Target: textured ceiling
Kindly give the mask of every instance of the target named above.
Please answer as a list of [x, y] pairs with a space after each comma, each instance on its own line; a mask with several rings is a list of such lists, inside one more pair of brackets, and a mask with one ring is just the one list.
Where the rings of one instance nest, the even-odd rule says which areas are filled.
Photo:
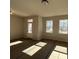
[[12, 10], [13, 10], [15, 14], [22, 16], [27, 16], [36, 15], [46, 17], [50, 16], [63, 15], [67, 15], [68, 13], [68, 0], [48, 0], [49, 2], [49, 4], [47, 5], [42, 4], [41, 1], [42, 0], [10, 0], [10, 8], [12, 8]]

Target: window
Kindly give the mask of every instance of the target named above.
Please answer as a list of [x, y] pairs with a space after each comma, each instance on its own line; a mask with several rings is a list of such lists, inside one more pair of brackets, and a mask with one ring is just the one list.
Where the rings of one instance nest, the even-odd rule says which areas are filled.
[[32, 33], [32, 23], [28, 23], [28, 33]]
[[46, 32], [48, 33], [52, 33], [53, 29], [52, 26], [53, 28], [53, 21], [51, 20], [47, 20], [46, 23]]
[[59, 23], [59, 33], [66, 34], [67, 34], [68, 26], [68, 21], [66, 20], [60, 20]]
[[32, 25], [33, 19], [29, 19], [28, 22], [28, 33], [32, 33]]
[[28, 22], [33, 22], [33, 19], [29, 19]]

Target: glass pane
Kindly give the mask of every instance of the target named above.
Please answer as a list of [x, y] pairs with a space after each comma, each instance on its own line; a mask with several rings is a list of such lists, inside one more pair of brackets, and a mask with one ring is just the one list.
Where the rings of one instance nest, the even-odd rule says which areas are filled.
[[32, 33], [32, 23], [28, 23], [28, 33]]
[[33, 22], [33, 19], [28, 19], [28, 22]]
[[59, 23], [59, 33], [67, 34], [68, 28], [68, 21], [66, 20], [60, 20]]
[[46, 20], [46, 32], [51, 33], [52, 33], [53, 29], [52, 30], [53, 25], [53, 21], [52, 20], [48, 20], [47, 22]]

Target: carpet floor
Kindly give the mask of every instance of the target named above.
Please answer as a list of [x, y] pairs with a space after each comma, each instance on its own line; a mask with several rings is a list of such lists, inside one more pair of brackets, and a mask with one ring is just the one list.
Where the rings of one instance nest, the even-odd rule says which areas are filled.
[[[19, 41], [22, 41], [22, 43], [17, 44], [10, 46], [10, 59], [49, 59], [49, 57], [54, 49], [55, 49], [56, 45], [66, 47], [66, 49], [68, 44], [65, 42], [57, 41], [45, 39], [39, 40], [40, 41], [29, 39], [30, 38], [26, 39], [22, 38], [24, 39], [16, 39], [10, 42], [11, 43]], [[33, 46], [33, 45], [37, 47], [40, 47], [42, 48], [35, 53], [33, 54], [33, 53], [33, 51], [31, 49], [31, 48], [29, 49], [31, 50], [25, 51], [28, 52], [28, 53], [24, 53], [22, 51], [26, 49], [27, 49], [32, 46]], [[46, 45], [42, 46], [42, 47], [39, 45], [42, 44], [44, 43], [43, 42], [46, 43]], [[31, 55], [28, 54], [31, 53], [34, 55], [29, 56]], [[37, 45], [36, 45], [38, 43], [40, 44]], [[42, 42], [42, 43], [40, 43], [38, 42]], [[35, 49], [34, 47], [33, 49]], [[31, 52], [28, 51], [31, 51]]]

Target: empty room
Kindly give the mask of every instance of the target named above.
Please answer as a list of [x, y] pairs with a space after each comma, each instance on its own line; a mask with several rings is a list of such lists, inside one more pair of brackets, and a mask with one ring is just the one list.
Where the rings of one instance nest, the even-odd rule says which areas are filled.
[[67, 59], [68, 55], [68, 0], [10, 0], [10, 59]]

